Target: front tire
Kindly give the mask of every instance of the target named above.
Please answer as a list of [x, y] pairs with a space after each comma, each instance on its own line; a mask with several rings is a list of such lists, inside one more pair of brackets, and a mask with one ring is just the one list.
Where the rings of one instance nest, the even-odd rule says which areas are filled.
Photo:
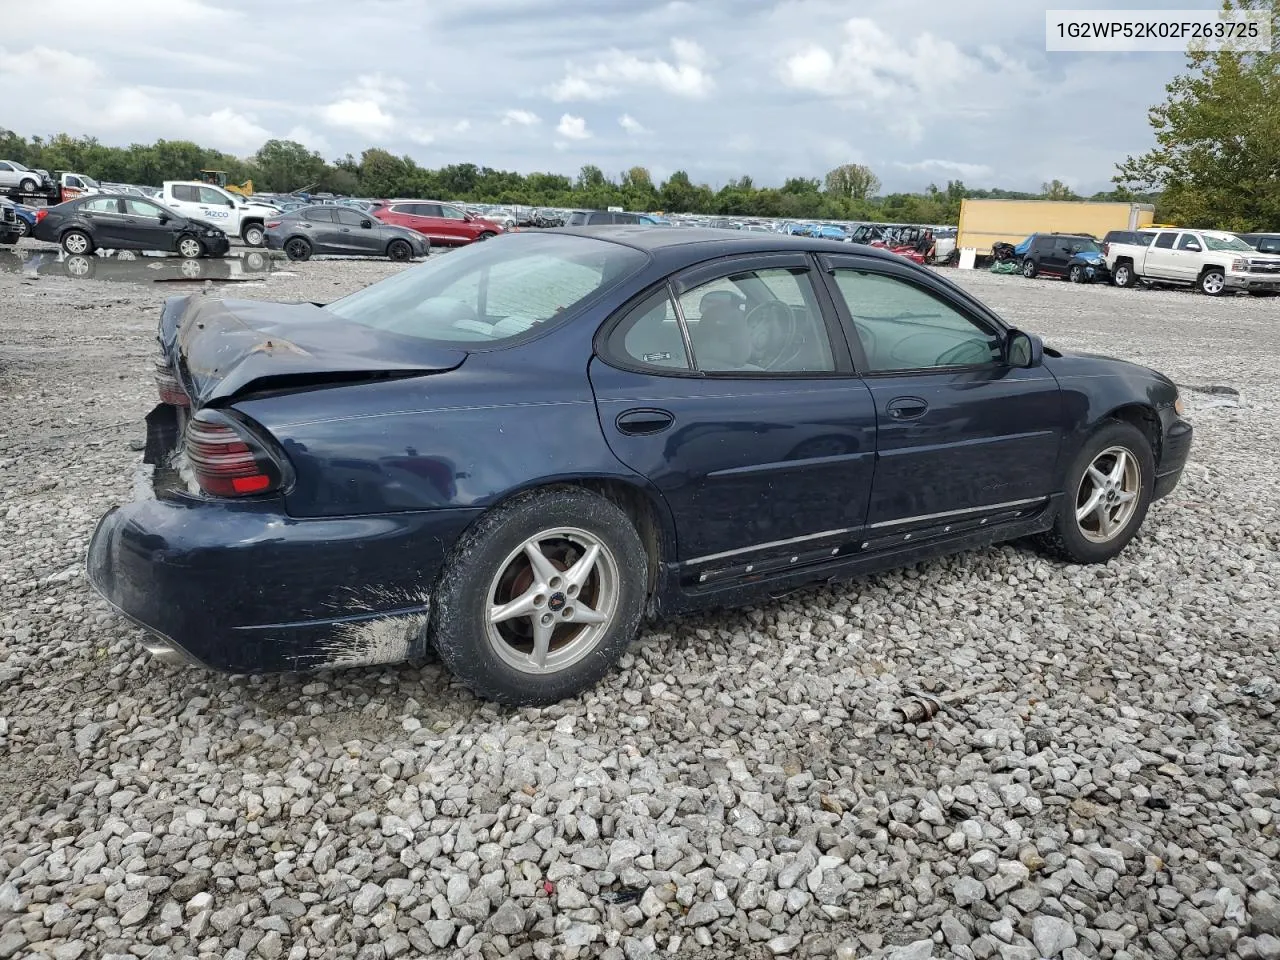
[[92, 239], [85, 231], [72, 229], [66, 232], [61, 238], [61, 246], [66, 253], [72, 255], [86, 255], [93, 252], [94, 246]]
[[1131, 288], [1137, 284], [1137, 277], [1131, 265], [1127, 263], [1120, 263], [1115, 266], [1113, 274], [1113, 282], [1117, 287], [1126, 288]]
[[19, 191], [23, 194], [27, 194], [28, 195], [36, 193], [39, 185], [35, 180], [28, 178], [24, 178], [20, 183]]
[[204, 249], [203, 245], [198, 238], [191, 236], [184, 236], [178, 239], [177, 248], [179, 255], [186, 259], [196, 259], [200, 257], [204, 254]]
[[1202, 293], [1212, 296], [1219, 296], [1226, 292], [1225, 273], [1220, 269], [1210, 269], [1203, 272], [1197, 282], [1197, 287]]
[[256, 223], [249, 223], [243, 229], [242, 234], [242, 238], [246, 245], [253, 247], [262, 247], [265, 241], [265, 231], [263, 225]]
[[1098, 429], [1083, 446], [1066, 474], [1063, 500], [1053, 529], [1040, 537], [1040, 543], [1048, 552], [1071, 562], [1083, 564], [1103, 563], [1118, 555], [1135, 536], [1147, 513], [1154, 489], [1155, 465], [1151, 444], [1142, 432], [1129, 423], [1109, 421]]
[[1021, 271], [1024, 278], [1030, 279], [1035, 278], [1038, 272], [1035, 262], [1030, 258], [1026, 258], [1023, 262]]
[[496, 236], [496, 233], [489, 231], [483, 231], [476, 237], [477, 241], [485, 241], [490, 239]]
[[459, 680], [479, 696], [510, 705], [548, 704], [580, 693], [602, 679], [636, 635], [646, 601], [649, 561], [639, 536], [626, 513], [609, 500], [583, 489], [564, 487], [522, 494], [486, 514], [456, 543], [443, 570], [434, 598], [432, 638], [441, 658]]
[[17, 223], [19, 238], [25, 238], [31, 236], [31, 227], [25, 219], [19, 217]]
[[388, 245], [387, 252], [388, 257], [392, 260], [401, 262], [410, 260], [412, 256], [412, 249], [409, 243], [401, 238], [393, 241]]
[[299, 262], [308, 260], [312, 254], [312, 247], [309, 241], [301, 237], [295, 237], [288, 240], [284, 246], [285, 253], [289, 260]]
[[1070, 282], [1079, 284], [1084, 282], [1084, 268], [1078, 264], [1074, 264], [1069, 268], [1068, 277]]

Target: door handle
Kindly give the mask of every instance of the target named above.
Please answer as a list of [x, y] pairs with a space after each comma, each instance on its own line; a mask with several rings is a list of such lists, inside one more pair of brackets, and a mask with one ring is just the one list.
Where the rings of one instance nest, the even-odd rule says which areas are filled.
[[925, 415], [928, 409], [927, 401], [917, 397], [900, 397], [892, 400], [887, 404], [886, 409], [891, 418], [901, 420], [908, 420], [917, 419]]
[[674, 415], [667, 411], [659, 409], [632, 409], [619, 414], [615, 421], [618, 430], [622, 433], [629, 436], [644, 436], [659, 433], [670, 427], [674, 422]]

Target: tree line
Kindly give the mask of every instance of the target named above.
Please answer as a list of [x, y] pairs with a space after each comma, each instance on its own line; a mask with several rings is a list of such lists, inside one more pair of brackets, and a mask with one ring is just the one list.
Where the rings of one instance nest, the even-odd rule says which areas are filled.
[[[1043, 199], [1079, 199], [1056, 179], [1035, 193], [996, 189], [971, 189], [958, 179], [918, 192], [881, 193], [881, 180], [863, 164], [843, 164], [821, 178], [790, 177], [779, 187], [756, 185], [750, 175], [732, 179], [717, 189], [694, 181], [685, 170], [657, 183], [644, 166], [633, 166], [612, 178], [596, 165], [584, 165], [575, 176], [557, 173], [519, 173], [466, 163], [429, 169], [409, 158], [375, 147], [331, 162], [297, 142], [271, 139], [251, 156], [242, 158], [186, 141], [159, 140], [152, 144], [106, 145], [93, 138], [64, 134], [28, 138], [0, 129], [0, 158], [16, 160], [30, 167], [79, 172], [103, 181], [154, 185], [166, 180], [196, 178], [201, 170], [222, 170], [234, 184], [251, 179], [257, 191], [290, 192], [304, 188], [362, 197], [416, 197], [548, 207], [603, 209], [615, 205], [631, 210], [680, 212], [737, 217], [771, 217], [945, 224], [957, 222], [962, 198]], [[1094, 195], [1098, 199], [1128, 196], [1127, 192]]]

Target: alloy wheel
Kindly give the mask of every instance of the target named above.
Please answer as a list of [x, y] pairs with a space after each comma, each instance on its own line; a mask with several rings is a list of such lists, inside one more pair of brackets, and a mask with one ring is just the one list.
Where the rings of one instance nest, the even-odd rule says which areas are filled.
[[1142, 483], [1142, 475], [1138, 460], [1125, 446], [1112, 446], [1104, 450], [1095, 457], [1083, 475], [1077, 494], [1075, 507], [1077, 524], [1082, 535], [1093, 543], [1107, 543], [1125, 529], [1138, 506]]
[[1222, 292], [1225, 286], [1225, 277], [1220, 273], [1214, 271], [1205, 274], [1201, 282], [1203, 292], [1210, 295], [1216, 295]]
[[80, 233], [74, 233], [67, 236], [64, 241], [64, 247], [70, 254], [83, 254], [87, 252], [89, 244], [86, 236]]
[[546, 530], [526, 540], [506, 557], [492, 580], [487, 595], [485, 631], [492, 648], [505, 663], [522, 673], [547, 674], [564, 670], [591, 654], [608, 631], [618, 608], [620, 582], [618, 564], [612, 552], [598, 537], [580, 528], [564, 527]]
[[201, 252], [201, 247], [198, 241], [193, 238], [188, 237], [182, 239], [179, 243], [179, 253], [185, 258], [195, 258], [199, 256]]

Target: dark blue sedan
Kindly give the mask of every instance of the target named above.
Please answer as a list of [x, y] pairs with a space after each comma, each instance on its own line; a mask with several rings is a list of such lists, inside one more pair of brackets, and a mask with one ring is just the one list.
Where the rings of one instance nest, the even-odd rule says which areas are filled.
[[403, 661], [433, 644], [452, 671], [480, 695], [515, 704], [544, 703], [575, 694], [602, 677], [636, 635], [643, 618], [756, 600], [805, 583], [846, 577], [1029, 535], [1058, 556], [1080, 564], [1109, 561], [1135, 536], [1151, 502], [1175, 488], [1193, 437], [1170, 379], [1133, 363], [1049, 349], [940, 276], [882, 251], [833, 241], [692, 228], [608, 227], [520, 233], [463, 248], [324, 306], [199, 297], [171, 298], [161, 315], [156, 376], [161, 402], [149, 416], [142, 493], [101, 520], [87, 558], [91, 581], [116, 608], [148, 630], [150, 650], [230, 672], [262, 672]]

